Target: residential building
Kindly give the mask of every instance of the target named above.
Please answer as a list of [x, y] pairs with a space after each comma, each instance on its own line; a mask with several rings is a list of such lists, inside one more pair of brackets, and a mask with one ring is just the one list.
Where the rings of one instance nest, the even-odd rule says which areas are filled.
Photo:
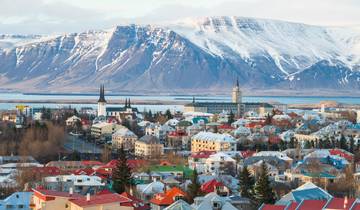
[[208, 151], [236, 151], [236, 141], [231, 135], [227, 134], [222, 134], [207, 132], [199, 132], [199, 133], [193, 136], [191, 142], [191, 152]]
[[176, 201], [181, 199], [185, 199], [187, 196], [187, 194], [183, 191], [177, 187], [174, 187], [162, 193], [158, 193], [150, 200], [151, 208], [153, 210], [161, 210], [168, 206], [169, 206]]
[[76, 193], [85, 195], [87, 193], [95, 194], [101, 190], [105, 185], [102, 181], [100, 177], [96, 176], [80, 175], [61, 175], [57, 176], [53, 176], [43, 178], [44, 187], [48, 190], [67, 192], [71, 189]]
[[131, 201], [130, 199], [118, 194], [114, 193], [111, 193], [107, 194], [103, 194], [99, 195], [91, 196], [89, 194], [85, 197], [70, 200], [69, 205], [70, 210], [134, 210], [135, 208], [131, 205]]
[[227, 154], [222, 152], [218, 152], [218, 153], [210, 155], [205, 161], [205, 168], [206, 168], [205, 172], [211, 174], [215, 175], [226, 174], [235, 175], [236, 173], [236, 160], [232, 158], [228, 155]]
[[66, 122], [66, 126], [72, 126], [76, 124], [77, 122], [81, 122], [81, 118], [78, 117], [74, 115], [70, 117], [64, 122]]
[[74, 193], [70, 190], [69, 192], [62, 192], [49, 190], [39, 189], [32, 189], [32, 190], [34, 194], [32, 198], [32, 200], [30, 204], [31, 209], [36, 210], [60, 210], [69, 209], [70, 205], [70, 200], [72, 199], [81, 198], [82, 196], [78, 194]]
[[216, 191], [211, 193], [208, 193], [207, 195], [199, 197], [197, 197], [194, 199], [194, 203], [192, 206], [194, 209], [199, 210], [237, 210], [237, 208], [231, 204], [231, 200], [232, 201], [229, 197], [224, 197], [217, 195]]
[[15, 192], [3, 200], [0, 200], [0, 210], [30, 210], [30, 205], [33, 194], [32, 192]]
[[91, 130], [91, 135], [92, 135], [97, 138], [99, 138], [103, 136], [110, 136], [116, 132], [117, 130], [122, 129], [125, 127], [123, 126], [118, 124], [112, 123], [102, 122], [100, 123], [99, 123], [92, 125]]
[[164, 154], [164, 145], [160, 143], [159, 139], [156, 137], [154, 136], [146, 135], [142, 137], [135, 142], [135, 155], [139, 157], [145, 157], [149, 158], [154, 157], [159, 157]]
[[118, 148], [123, 147], [124, 151], [125, 150], [133, 151], [135, 148], [135, 143], [138, 138], [133, 132], [128, 129], [129, 128], [124, 127], [116, 131], [112, 136], [112, 144], [113, 148]]

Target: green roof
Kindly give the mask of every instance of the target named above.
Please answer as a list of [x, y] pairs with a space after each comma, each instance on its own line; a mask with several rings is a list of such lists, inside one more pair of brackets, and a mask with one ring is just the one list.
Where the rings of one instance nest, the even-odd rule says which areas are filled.
[[323, 172], [319, 173], [303, 173], [304, 176], [315, 178], [320, 178], [335, 179], [336, 177], [336, 176]]
[[182, 172], [185, 176], [186, 177], [190, 177], [192, 175], [193, 171], [194, 170], [192, 170], [186, 166], [182, 165], [178, 165], [170, 166], [166, 165], [168, 166], [153, 166], [149, 169], [153, 172]]

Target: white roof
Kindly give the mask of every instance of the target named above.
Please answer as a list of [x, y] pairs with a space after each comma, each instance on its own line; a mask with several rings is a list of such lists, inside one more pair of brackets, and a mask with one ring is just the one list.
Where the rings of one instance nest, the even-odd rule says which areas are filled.
[[97, 176], [80, 175], [76, 175], [72, 174], [73, 175], [67, 175], [53, 176], [45, 177], [44, 180], [46, 182], [57, 182], [61, 181], [62, 182], [66, 182], [69, 180], [75, 184], [73, 185], [80, 186], [103, 186], [106, 184], [101, 182], [101, 178]]
[[163, 192], [164, 188], [165, 185], [162, 182], [156, 181], [148, 184], [140, 184], [136, 186], [137, 189], [140, 193], [145, 194], [152, 194], [159, 193]]
[[251, 134], [251, 130], [248, 128], [243, 126], [239, 126], [234, 132], [234, 135], [249, 135]]
[[291, 120], [291, 117], [285, 114], [281, 115], [274, 115], [273, 118], [275, 120]]
[[199, 132], [199, 133], [193, 136], [192, 139], [204, 140], [209, 141], [223, 142], [236, 143], [236, 140], [231, 135], [227, 134], [223, 134], [207, 132]]
[[182, 114], [184, 115], [182, 116], [187, 117], [191, 117], [189, 116], [196, 117], [211, 117], [214, 115], [210, 113], [198, 112], [186, 112]]
[[132, 137], [137, 137], [134, 133], [127, 128], [126, 127], [122, 127], [124, 128], [121, 128], [114, 133], [113, 136], [117, 136]]
[[222, 152], [218, 152], [218, 153], [208, 156], [210, 157], [205, 161], [214, 161], [219, 162], [223, 161], [236, 162], [236, 160], [231, 157], [227, 154]]
[[178, 200], [169, 206], [163, 209], [164, 210], [196, 210], [185, 201], [181, 199]]
[[260, 151], [262, 152], [258, 152], [253, 155], [254, 156], [267, 156], [276, 157], [283, 160], [288, 161], [289, 161], [293, 160], [284, 153], [277, 151]]
[[[206, 210], [213, 209], [213, 204], [214, 202], [218, 202], [221, 206], [220, 210], [237, 210], [230, 202], [230, 198], [226, 197], [221, 197], [214, 192], [210, 193], [209, 193], [203, 197], [197, 197], [195, 198], [196, 202], [191, 206], [193, 207], [197, 210]], [[197, 201], [200, 201], [201, 199], [201, 203], [198, 205], [196, 205]]]

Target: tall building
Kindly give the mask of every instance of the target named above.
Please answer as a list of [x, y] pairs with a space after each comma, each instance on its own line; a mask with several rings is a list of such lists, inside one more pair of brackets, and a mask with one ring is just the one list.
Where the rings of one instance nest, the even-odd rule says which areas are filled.
[[101, 85], [100, 88], [100, 96], [98, 102], [98, 111], [97, 115], [100, 116], [105, 116], [106, 118], [106, 103], [104, 89], [104, 85]]
[[242, 96], [241, 91], [239, 86], [239, 82], [237, 78], [236, 85], [233, 87], [232, 92], [232, 103], [234, 103], [241, 104], [242, 102]]
[[239, 84], [238, 79], [235, 85], [232, 90], [231, 94], [232, 98], [231, 102], [196, 102], [194, 97], [192, 103], [187, 104], [183, 107], [185, 112], [204, 112], [208, 113], [217, 114], [221, 113], [225, 111], [230, 113], [231, 112], [238, 116], [242, 116], [246, 112], [252, 111], [263, 114], [264, 113], [271, 112], [274, 107], [267, 103], [242, 103], [242, 95]]

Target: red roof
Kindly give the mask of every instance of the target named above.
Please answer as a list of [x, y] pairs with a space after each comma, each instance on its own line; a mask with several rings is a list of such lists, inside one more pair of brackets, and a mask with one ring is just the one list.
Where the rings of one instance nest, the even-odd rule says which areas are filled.
[[171, 137], [178, 137], [187, 136], [187, 133], [185, 131], [181, 130], [179, 130], [175, 131], [169, 132], [168, 136]]
[[286, 206], [280, 205], [275, 205], [265, 204], [259, 209], [262, 210], [285, 210]]
[[225, 124], [218, 126], [218, 129], [234, 130], [235, 128], [234, 129], [231, 125]]
[[39, 195], [43, 197], [45, 196], [46, 198], [47, 196], [54, 197], [68, 197], [68, 198], [72, 197], [76, 198], [83, 197], [80, 195], [75, 193], [71, 194], [69, 192], [65, 192], [49, 190], [42, 189], [36, 188], [38, 189], [33, 189], [34, 193], [35, 196], [39, 196]]
[[360, 210], [360, 203], [356, 203], [351, 210]]
[[[150, 209], [150, 206], [146, 204], [140, 199], [134, 196], [133, 196], [126, 192], [122, 193], [121, 195], [131, 200], [132, 201], [127, 204], [131, 204], [126, 206], [130, 206], [134, 207], [134, 210], [146, 210]], [[126, 205], [125, 203], [124, 205]]]
[[204, 183], [201, 187], [201, 191], [205, 193], [209, 193], [214, 192], [217, 187], [221, 187], [225, 185], [223, 183], [216, 180], [217, 179], [213, 179], [209, 181]]
[[95, 174], [95, 170], [94, 170], [90, 168], [86, 168], [84, 169], [78, 169], [74, 171], [73, 172], [74, 175], [86, 175], [90, 176]]
[[350, 208], [356, 200], [353, 198], [332, 198], [328, 203], [325, 208], [326, 209], [337, 210], [335, 209], [349, 210]]
[[269, 143], [273, 144], [277, 144], [281, 142], [281, 138], [278, 136], [270, 136], [268, 142], [269, 140]]
[[168, 206], [175, 202], [177, 200], [174, 198], [179, 197], [185, 197], [187, 196], [185, 192], [184, 192], [180, 189], [176, 187], [174, 187], [169, 190], [168, 189], [165, 193], [161, 193], [155, 194], [155, 195], [150, 201], [150, 202], [159, 206]]
[[248, 151], [241, 151], [241, 154], [243, 158], [247, 158], [253, 156], [254, 153], [255, 155], [256, 151], [246, 150]]
[[118, 194], [114, 193], [115, 194], [106, 194], [100, 195], [90, 196], [90, 200], [88, 202], [86, 196], [84, 197], [72, 200], [70, 201], [80, 207], [106, 204], [111, 203], [120, 203], [118, 204], [129, 202], [131, 201], [127, 198]]
[[288, 206], [286, 210], [296, 210], [296, 209], [298, 205], [298, 204], [299, 203], [293, 202], [289, 205]]
[[50, 167], [45, 166], [43, 167], [34, 167], [33, 170], [34, 173], [39, 173], [43, 175], [49, 175], [53, 176], [60, 175], [62, 174], [61, 170], [57, 167], [48, 166]]
[[191, 154], [191, 157], [194, 158], [200, 158], [198, 159], [205, 158], [209, 158], [210, 155], [216, 154], [216, 151], [202, 151], [198, 152], [195, 152]]
[[85, 166], [91, 166], [89, 167], [103, 165], [103, 163], [99, 161], [88, 160], [84, 160], [80, 162]]
[[326, 200], [305, 200], [301, 202], [298, 207], [297, 210], [322, 210], [324, 206], [327, 202]]
[[330, 149], [329, 152], [331, 155], [337, 155], [346, 159], [349, 161], [352, 161], [353, 160], [353, 156], [352, 154], [339, 149]]
[[114, 192], [111, 192], [111, 191], [107, 189], [104, 189], [96, 193], [96, 195], [102, 195], [107, 194], [111, 194]]

